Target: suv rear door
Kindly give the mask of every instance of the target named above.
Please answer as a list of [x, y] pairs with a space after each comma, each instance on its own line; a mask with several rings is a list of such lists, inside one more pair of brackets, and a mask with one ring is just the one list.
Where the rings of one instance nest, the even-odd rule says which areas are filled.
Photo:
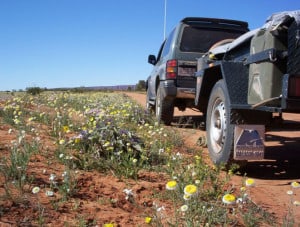
[[222, 20], [213, 20], [213, 22], [205, 21], [198, 21], [199, 19], [192, 18], [190, 19], [187, 18], [182, 21], [186, 24], [182, 27], [182, 31], [177, 42], [178, 47], [179, 47], [175, 57], [178, 61], [178, 75], [176, 81], [178, 87], [195, 88], [196, 80], [193, 76], [196, 71], [197, 65], [197, 58], [200, 58], [203, 54], [207, 53], [212, 46], [216, 43], [222, 40], [229, 39], [235, 39], [247, 31], [248, 31], [247, 27], [245, 28], [241, 28], [238, 26], [233, 25], [228, 22], [226, 23], [222, 23], [221, 24]]

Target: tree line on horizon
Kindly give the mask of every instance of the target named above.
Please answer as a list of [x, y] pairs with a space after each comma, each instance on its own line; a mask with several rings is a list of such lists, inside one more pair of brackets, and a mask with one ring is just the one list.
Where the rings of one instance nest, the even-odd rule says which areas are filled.
[[[136, 85], [124, 85], [104, 86], [99, 86], [85, 87], [85, 86], [69, 88], [65, 87], [66, 88], [43, 88], [36, 86], [30, 87], [26, 87], [25, 91], [30, 94], [32, 95], [36, 95], [41, 93], [44, 91], [68, 91], [77, 92], [96, 91], [118, 91], [116, 90], [123, 91], [142, 91], [146, 89], [146, 81], [140, 79]], [[8, 92], [17, 92], [17, 90], [13, 90], [11, 91], [5, 91]], [[19, 92], [23, 92], [25, 90], [20, 89]]]

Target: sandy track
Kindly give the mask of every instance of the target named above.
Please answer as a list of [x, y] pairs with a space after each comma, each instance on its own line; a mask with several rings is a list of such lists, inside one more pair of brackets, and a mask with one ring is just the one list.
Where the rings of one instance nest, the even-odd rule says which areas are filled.
[[[281, 126], [274, 126], [266, 132], [266, 140], [265, 159], [260, 161], [250, 161], [241, 171], [241, 176], [237, 175], [233, 176], [232, 181], [234, 185], [241, 185], [243, 179], [243, 175], [254, 178], [256, 181], [256, 187], [251, 190], [251, 196], [252, 200], [263, 208], [277, 216], [283, 222], [285, 216], [287, 215], [290, 204], [290, 196], [286, 192], [291, 189], [291, 182], [300, 180], [300, 114], [283, 114], [284, 124]], [[185, 140], [186, 144], [190, 146], [195, 146], [197, 139], [201, 136], [205, 135], [205, 131], [198, 129], [184, 127], [178, 129]], [[186, 119], [190, 116], [192, 120], [201, 121], [201, 114], [192, 110], [188, 110], [184, 112], [175, 110], [175, 121], [184, 115]], [[145, 105], [146, 96], [142, 93], [125, 93], [144, 107]], [[300, 226], [300, 207], [292, 206], [295, 220], [296, 226]], [[294, 192], [293, 199], [300, 201], [300, 189], [295, 189]], [[203, 153], [207, 156], [207, 150]]]

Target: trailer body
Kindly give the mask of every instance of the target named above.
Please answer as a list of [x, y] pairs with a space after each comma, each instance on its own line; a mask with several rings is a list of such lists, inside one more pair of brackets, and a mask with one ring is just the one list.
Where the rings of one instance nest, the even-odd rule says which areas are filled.
[[275, 115], [280, 117], [283, 112], [300, 113], [300, 11], [290, 11], [273, 14], [262, 27], [248, 32], [231, 42], [224, 45], [214, 45], [207, 54], [198, 59], [196, 77], [196, 87], [195, 104], [199, 110], [205, 114], [206, 118], [207, 141], [211, 159], [217, 164], [226, 163], [233, 159], [238, 160], [254, 160], [264, 158], [264, 135], [265, 127], [271, 123]]

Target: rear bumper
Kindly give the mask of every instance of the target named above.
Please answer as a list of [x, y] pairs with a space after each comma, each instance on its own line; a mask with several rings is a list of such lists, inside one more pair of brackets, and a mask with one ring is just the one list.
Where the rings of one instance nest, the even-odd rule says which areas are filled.
[[175, 84], [174, 80], [165, 80], [167, 81], [163, 81], [160, 83], [161, 89], [162, 92], [164, 97], [168, 98], [172, 98], [193, 99], [195, 98], [195, 94], [196, 90], [195, 88], [188, 88], [176, 87]]
[[195, 94], [196, 90], [195, 88], [177, 88], [177, 98], [184, 98], [193, 99], [195, 98]]

